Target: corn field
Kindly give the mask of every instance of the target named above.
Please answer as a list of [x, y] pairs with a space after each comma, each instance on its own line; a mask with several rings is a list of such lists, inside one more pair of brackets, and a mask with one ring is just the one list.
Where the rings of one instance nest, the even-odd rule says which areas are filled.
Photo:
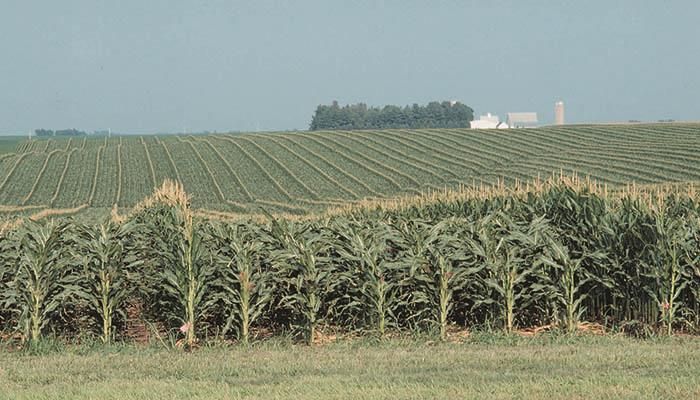
[[495, 132], [488, 130], [450, 129], [307, 132], [233, 135], [229, 134], [69, 138], [49, 138], [20, 142], [14, 152], [0, 154], [0, 214], [33, 214], [45, 209], [74, 213], [106, 214], [114, 204], [127, 210], [147, 196], [166, 179], [182, 182], [195, 208], [230, 213], [255, 214], [261, 206], [272, 212], [302, 215], [372, 199], [414, 195], [434, 190], [502, 179], [509, 184], [563, 171], [589, 177], [611, 187], [622, 187], [629, 183], [646, 184], [700, 181], [700, 123], [675, 123], [671, 124], [565, 126]]
[[172, 338], [189, 347], [213, 340], [233, 340], [245, 343], [265, 335], [291, 335], [309, 344], [323, 331], [383, 337], [398, 334], [430, 334], [445, 340], [450, 330], [498, 329], [507, 332], [546, 325], [566, 333], [575, 333], [584, 322], [598, 323], [610, 330], [635, 334], [696, 334], [700, 329], [700, 201], [692, 190], [605, 192], [595, 185], [549, 184], [518, 191], [494, 190], [477, 195], [445, 196], [438, 199], [356, 209], [304, 220], [291, 220], [268, 215], [267, 219], [231, 222], [200, 218], [192, 210], [189, 198], [180, 184], [167, 181], [155, 194], [137, 206], [131, 214], [92, 225], [73, 220], [24, 221], [0, 228], [0, 329], [4, 337], [21, 342], [36, 342], [49, 335], [70, 339], [94, 336], [105, 343], [131, 340], [130, 327], [137, 323], [154, 339]]

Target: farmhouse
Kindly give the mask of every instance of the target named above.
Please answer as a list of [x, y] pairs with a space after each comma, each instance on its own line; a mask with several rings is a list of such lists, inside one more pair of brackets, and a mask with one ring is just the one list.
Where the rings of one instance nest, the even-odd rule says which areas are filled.
[[487, 115], [481, 115], [478, 120], [470, 121], [470, 129], [507, 129], [508, 125], [500, 121], [499, 117], [490, 113], [485, 114]]

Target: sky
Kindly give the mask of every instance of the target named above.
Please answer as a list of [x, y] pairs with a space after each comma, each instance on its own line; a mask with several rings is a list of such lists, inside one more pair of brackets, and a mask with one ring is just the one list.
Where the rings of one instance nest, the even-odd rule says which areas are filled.
[[509, 1], [359, 1], [322, 0], [270, 1], [89, 0], [35, 1], [0, 0], [0, 134], [25, 134], [34, 128], [100, 130], [128, 133], [283, 130], [306, 129], [318, 104], [363, 102], [371, 106], [425, 104], [431, 101], [458, 100], [472, 107], [476, 114], [491, 112], [502, 116], [511, 111], [536, 111], [542, 124], [553, 123], [555, 101], [565, 101], [567, 123], [670, 119], [700, 121], [700, 23], [700, 2], [694, 0], [574, 1], [529, 0]]

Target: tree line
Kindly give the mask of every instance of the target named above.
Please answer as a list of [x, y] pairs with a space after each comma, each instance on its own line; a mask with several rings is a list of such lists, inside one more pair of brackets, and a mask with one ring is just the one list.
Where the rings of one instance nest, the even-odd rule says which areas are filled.
[[87, 132], [75, 129], [64, 129], [60, 130], [42, 129], [34, 129], [35, 136], [40, 137], [63, 136], [84, 136], [88, 134]]
[[335, 100], [331, 105], [319, 105], [311, 121], [310, 130], [345, 130], [368, 129], [399, 129], [440, 128], [462, 128], [469, 127], [469, 123], [473, 118], [473, 109], [459, 102], [444, 101], [440, 102], [431, 102], [424, 106], [416, 104], [409, 106], [402, 107], [394, 105], [387, 105], [383, 107], [368, 107], [365, 103], [350, 104], [341, 107]]

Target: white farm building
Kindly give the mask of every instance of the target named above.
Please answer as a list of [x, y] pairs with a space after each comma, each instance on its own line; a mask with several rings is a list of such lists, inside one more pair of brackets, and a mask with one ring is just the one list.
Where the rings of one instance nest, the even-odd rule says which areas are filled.
[[470, 129], [507, 129], [508, 125], [500, 121], [499, 117], [490, 113], [485, 114], [487, 115], [481, 115], [478, 120], [474, 120], [470, 121]]
[[507, 119], [509, 126], [514, 128], [535, 127], [538, 122], [537, 113], [533, 112], [512, 112], [507, 114]]

